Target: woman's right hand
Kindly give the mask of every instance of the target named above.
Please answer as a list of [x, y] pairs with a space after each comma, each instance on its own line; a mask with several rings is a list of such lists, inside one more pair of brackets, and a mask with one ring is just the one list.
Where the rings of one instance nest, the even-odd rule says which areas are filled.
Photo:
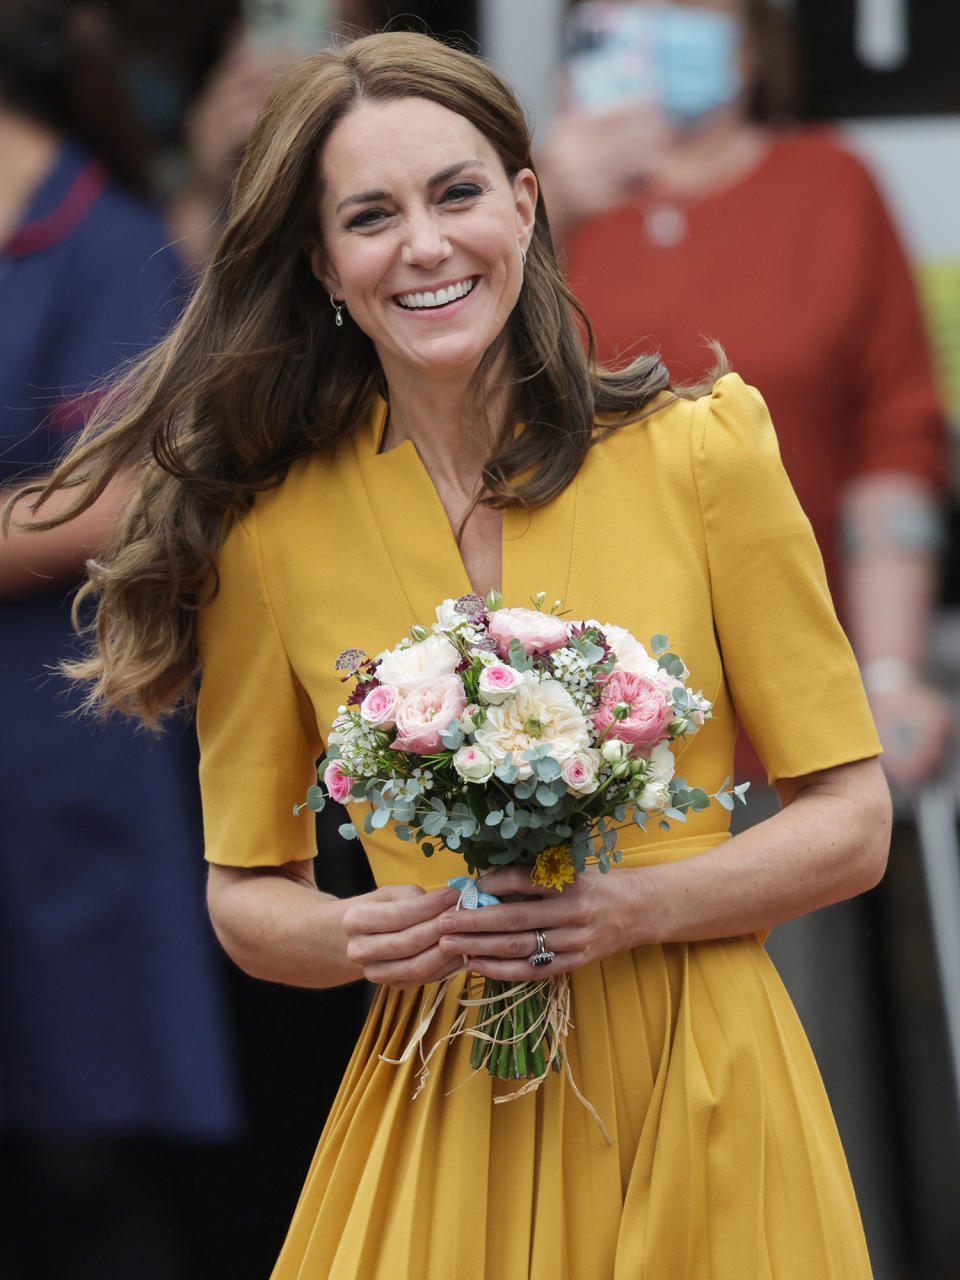
[[462, 957], [443, 954], [439, 947], [440, 930], [438, 921], [441, 915], [455, 906], [458, 896], [456, 889], [443, 888], [427, 892], [417, 885], [403, 884], [384, 886], [349, 900], [343, 913], [342, 925], [347, 938], [347, 956], [350, 962], [360, 967], [366, 980], [396, 988], [414, 987], [441, 980], [463, 967]]
[[670, 128], [657, 108], [641, 103], [635, 103], [597, 114], [571, 109], [558, 116], [537, 158], [538, 173], [546, 200], [554, 239], [559, 243], [577, 223], [616, 208], [657, 171], [672, 136]]

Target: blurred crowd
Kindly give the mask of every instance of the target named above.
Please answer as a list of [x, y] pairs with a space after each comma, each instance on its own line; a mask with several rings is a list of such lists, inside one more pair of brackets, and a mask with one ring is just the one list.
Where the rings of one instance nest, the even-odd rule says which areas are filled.
[[[607, 363], [656, 347], [679, 384], [703, 381], [716, 359], [709, 337], [770, 405], [786, 467], [820, 541], [836, 601], [859, 658], [901, 815], [888, 880], [869, 896], [777, 930], [769, 943], [813, 1040], [848, 1152], [878, 1277], [956, 1275], [960, 1238], [944, 1187], [958, 1185], [957, 1116], [913, 818], [915, 797], [956, 773], [954, 705], [930, 663], [953, 488], [946, 421], [907, 253], [871, 172], [826, 129], [796, 123], [800, 66], [785, 6], [765, 0], [583, 2], [566, 5], [554, 118], [535, 159], [570, 284], [590, 315], [598, 358]], [[5, 716], [0, 777], [0, 1155], [9, 1190], [0, 1198], [0, 1272], [11, 1280], [60, 1277], [265, 1277], [367, 1004], [365, 989], [305, 993], [254, 984], [218, 956], [205, 917], [192, 729], [187, 718], [159, 738], [82, 718], [52, 668], [71, 649], [70, 590], [124, 508], [121, 483], [64, 531], [10, 536], [0, 545], [0, 678]], [[0, 489], [46, 469], [77, 430], [112, 367], [135, 358], [171, 324], [215, 244], [240, 152], [276, 74], [326, 39], [394, 22], [400, 7], [369, 0], [169, 5], [157, 0], [3, 0], [0, 28]], [[327, 820], [317, 877], [333, 893], [362, 891], [370, 873]], [[747, 741], [737, 771], [754, 782], [747, 821], [761, 821], [777, 802]], [[443, 29], [433, 6], [409, 4], [402, 12]]]

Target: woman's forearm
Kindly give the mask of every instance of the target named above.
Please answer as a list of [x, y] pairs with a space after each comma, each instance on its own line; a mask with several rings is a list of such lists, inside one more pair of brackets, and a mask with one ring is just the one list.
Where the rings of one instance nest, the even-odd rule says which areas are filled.
[[347, 902], [319, 891], [313, 882], [312, 864], [300, 863], [281, 868], [236, 868], [212, 865], [209, 870], [207, 898], [211, 921], [221, 945], [238, 966], [252, 976], [268, 981], [304, 987], [321, 988], [345, 984], [363, 977], [362, 970], [347, 959], [347, 938], [342, 925]]
[[756, 932], [865, 891], [878, 882], [885, 867], [890, 835], [890, 800], [878, 760], [869, 760], [812, 775], [792, 794], [789, 782], [785, 788], [786, 807], [772, 818], [745, 831], [720, 846], [685, 860], [639, 869], [630, 886], [636, 910], [633, 928], [635, 943], [698, 940]]
[[[5, 536], [0, 536], [0, 596], [10, 597], [31, 594], [61, 582], [72, 583], [82, 576], [86, 561], [102, 547], [122, 514], [129, 499], [129, 485], [124, 477], [118, 477], [88, 509], [68, 522], [48, 530], [31, 531], [28, 527], [32, 512], [22, 503], [12, 509], [10, 525]], [[49, 518], [68, 506], [75, 494], [60, 491], [37, 512], [38, 517]], [[14, 491], [0, 491], [0, 512], [4, 508]]]

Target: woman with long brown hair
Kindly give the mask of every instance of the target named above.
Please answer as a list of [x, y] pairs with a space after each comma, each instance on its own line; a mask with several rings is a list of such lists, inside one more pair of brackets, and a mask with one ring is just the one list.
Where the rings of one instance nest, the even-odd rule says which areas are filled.
[[[784, 476], [761, 398], [729, 374], [702, 397], [673, 388], [655, 357], [607, 373], [583, 354], [572, 299], [560, 280], [522, 114], [511, 92], [482, 61], [421, 36], [387, 33], [306, 60], [278, 86], [249, 144], [224, 236], [179, 327], [123, 384], [36, 500], [78, 483], [74, 512], [91, 502], [120, 466], [135, 474], [138, 488], [116, 547], [90, 568], [98, 647], [73, 673], [89, 682], [91, 701], [154, 720], [191, 690], [197, 670], [210, 912], [221, 943], [246, 971], [271, 981], [325, 987], [364, 976], [378, 985], [373, 1008], [325, 1130], [274, 1276], [433, 1277], [866, 1276], [870, 1270], [843, 1156], [809, 1049], [759, 937], [771, 924], [862, 890], [882, 873], [889, 817], [876, 740], [850, 651], [833, 615], [814, 543]], [[666, 629], [714, 704], [714, 718], [685, 752], [684, 769], [712, 790], [729, 771], [737, 712], [757, 736], [786, 805], [775, 819], [731, 841], [717, 805], [668, 834], [636, 832], [609, 876], [592, 867], [561, 892], [539, 889], [517, 868], [489, 874], [484, 885], [510, 902], [458, 914], [445, 880], [463, 867], [452, 852], [424, 860], [384, 828], [363, 839], [379, 888], [346, 902], [316, 891], [309, 825], [291, 816], [344, 698], [335, 658], [349, 644], [377, 653], [446, 598], [494, 587], [516, 604], [540, 588], [579, 617], [612, 617], [639, 636]], [[393, 1064], [437, 994], [435, 983], [461, 972], [524, 980], [541, 933], [572, 986], [571, 1071], [610, 1134], [610, 1144], [558, 1075], [504, 1106], [493, 1105], [511, 1086], [470, 1070], [458, 1042], [444, 1042], [466, 974], [452, 983], [427, 1037], [438, 1045], [424, 1090], [413, 1100], [415, 1063]]]

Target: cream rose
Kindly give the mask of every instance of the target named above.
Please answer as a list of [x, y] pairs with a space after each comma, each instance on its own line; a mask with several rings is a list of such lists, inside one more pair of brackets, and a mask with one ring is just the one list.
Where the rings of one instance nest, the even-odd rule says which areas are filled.
[[532, 747], [550, 744], [550, 754], [562, 765], [577, 753], [587, 748], [590, 742], [587, 724], [580, 710], [560, 683], [551, 679], [539, 680], [532, 671], [521, 673], [521, 681], [516, 694], [502, 705], [488, 707], [485, 721], [476, 730], [475, 741], [497, 764], [510, 752], [521, 778], [528, 778], [532, 771], [530, 764], [520, 758], [522, 752]]
[[382, 684], [394, 686], [402, 695], [406, 695], [425, 682], [454, 673], [460, 661], [459, 653], [446, 637], [441, 635], [430, 635], [425, 639], [378, 654], [376, 674]]

